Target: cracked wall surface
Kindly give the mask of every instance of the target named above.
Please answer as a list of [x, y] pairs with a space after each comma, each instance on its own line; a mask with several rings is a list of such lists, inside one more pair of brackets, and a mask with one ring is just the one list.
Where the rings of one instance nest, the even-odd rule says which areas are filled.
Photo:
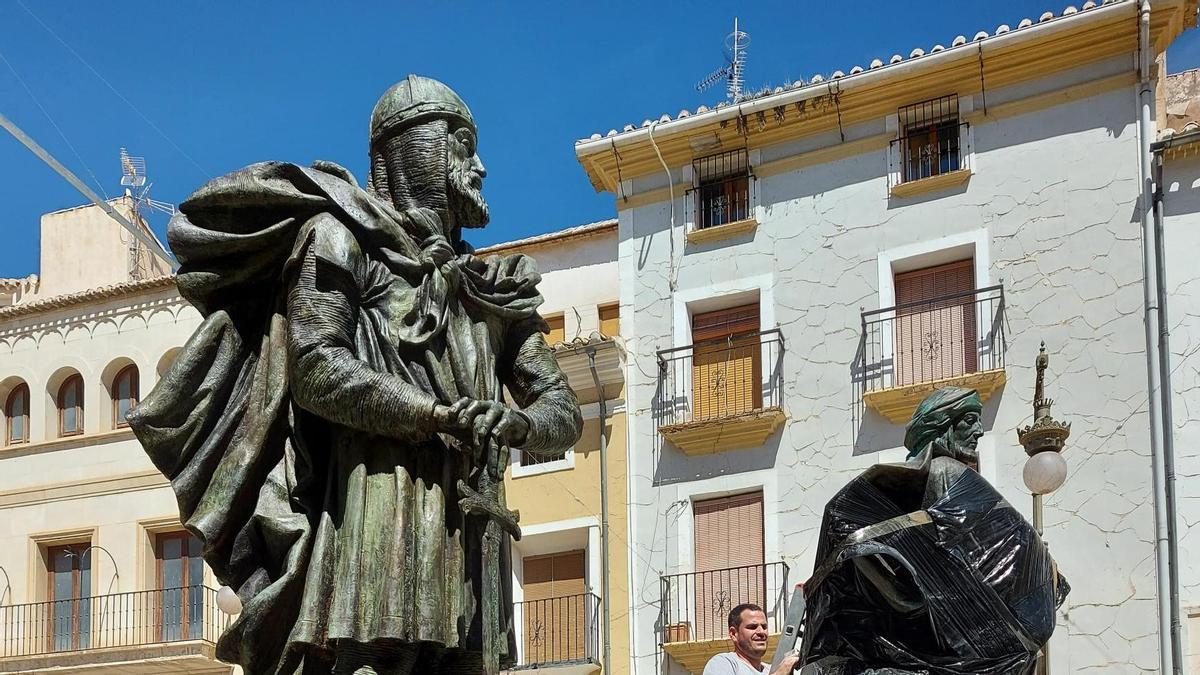
[[1200, 614], [1200, 533], [1190, 529], [1200, 522], [1200, 439], [1200, 344], [1200, 272], [1195, 263], [1196, 254], [1200, 251], [1200, 158], [1192, 158], [1166, 160], [1163, 175], [1164, 248], [1168, 299], [1167, 320], [1170, 331], [1172, 406], [1176, 460], [1176, 489], [1180, 571], [1180, 604], [1185, 634], [1184, 647], [1191, 672], [1200, 672], [1200, 654], [1190, 644], [1200, 638], [1200, 627], [1191, 616]]
[[[1074, 589], [1058, 618], [1052, 659], [1057, 673], [1153, 673], [1158, 667], [1152, 490], [1146, 403], [1135, 95], [1131, 88], [1120, 88], [1094, 97], [973, 124], [974, 173], [966, 187], [904, 200], [888, 200], [886, 151], [870, 152], [758, 179], [760, 225], [752, 237], [700, 246], [686, 245], [681, 226], [685, 204], [677, 175], [676, 226], [672, 245], [667, 202], [619, 210], [623, 329], [628, 333], [632, 570], [634, 673], [684, 673], [659, 647], [660, 575], [691, 571], [691, 499], [760, 487], [764, 490], [766, 562], [786, 561], [792, 584], [811, 575], [823, 506], [847, 481], [870, 464], [904, 457], [894, 427], [870, 412], [859, 429], [854, 422], [855, 391], [849, 376], [860, 334], [860, 310], [880, 307], [879, 255], [885, 251], [983, 230], [987, 280], [1004, 285], [1007, 383], [987, 404], [982, 473], [1028, 518], [1031, 503], [1020, 476], [1025, 459], [1014, 429], [1030, 420], [1034, 358], [1043, 339], [1051, 355], [1047, 394], [1056, 399], [1055, 416], [1072, 422], [1067, 483], [1045, 501], [1046, 540]], [[680, 298], [756, 290], [787, 341], [783, 362], [786, 425], [759, 448], [691, 458], [659, 440], [652, 410], [659, 374], [655, 350], [681, 345]], [[872, 452], [854, 454], [857, 437], [871, 431], [880, 439]], [[1196, 394], [1200, 377], [1193, 373], [1186, 393]]]

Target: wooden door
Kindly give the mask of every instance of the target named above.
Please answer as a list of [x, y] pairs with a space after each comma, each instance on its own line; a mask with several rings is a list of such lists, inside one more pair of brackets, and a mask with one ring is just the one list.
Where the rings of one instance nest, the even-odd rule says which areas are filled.
[[758, 304], [756, 303], [733, 308], [697, 314], [692, 317], [693, 358], [692, 371], [692, 385], [693, 421], [724, 418], [761, 409], [762, 405], [760, 325]]
[[894, 275], [897, 309], [894, 321], [894, 361], [897, 386], [935, 381], [977, 371], [978, 357], [975, 297], [970, 293], [974, 288], [974, 272], [972, 259], [956, 262]]
[[761, 492], [744, 494], [694, 502], [695, 546], [694, 618], [696, 623], [695, 640], [718, 639], [727, 635], [727, 614], [735, 606], [742, 603], [754, 603], [765, 607], [766, 594], [763, 534], [763, 500]]
[[159, 639], [164, 642], [195, 639], [201, 638], [203, 629], [203, 561], [201, 555], [201, 542], [192, 534], [186, 532], [159, 534], [156, 539], [158, 598], [157, 607]]
[[589, 607], [585, 577], [585, 550], [575, 550], [556, 554], [526, 557], [523, 562], [523, 599], [524, 664], [542, 664], [582, 659], [586, 657], [587, 620]]
[[47, 556], [49, 565], [48, 594], [50, 609], [47, 619], [48, 648], [52, 651], [62, 651], [84, 649], [90, 647], [91, 609], [91, 594], [90, 543], [81, 543], [47, 548]]

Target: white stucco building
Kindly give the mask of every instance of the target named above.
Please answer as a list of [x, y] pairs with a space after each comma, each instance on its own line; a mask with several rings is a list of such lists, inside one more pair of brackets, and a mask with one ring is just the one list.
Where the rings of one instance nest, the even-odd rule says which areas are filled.
[[[1081, 5], [832, 73], [736, 102], [658, 118], [579, 141], [576, 154], [597, 189], [614, 193], [619, 220], [622, 330], [629, 348], [630, 548], [632, 672], [699, 673], [709, 655], [726, 649], [724, 612], [744, 599], [765, 603], [773, 630], [779, 630], [784, 598], [811, 574], [823, 505], [848, 480], [870, 464], [904, 458], [903, 425], [918, 400], [940, 383], [977, 387], [986, 397], [980, 471], [1020, 510], [1031, 513], [1015, 428], [1030, 421], [1035, 357], [1043, 339], [1051, 355], [1047, 394], [1057, 399], [1055, 416], [1073, 421], [1066, 485], [1046, 498], [1046, 540], [1074, 590], [1060, 612], [1051, 652], [1055, 673], [1135, 673], [1159, 670], [1158, 597], [1141, 254], [1138, 49], [1155, 58], [1197, 17], [1193, 0], [1154, 2], [1148, 43], [1139, 41], [1139, 2], [1117, 1]], [[1171, 345], [1186, 372], [1197, 308], [1182, 299], [1195, 294], [1194, 229], [1181, 214], [1171, 227], [1172, 323], [1188, 332]], [[1195, 373], [1177, 382], [1179, 439], [1194, 436]], [[1169, 166], [1176, 192], [1193, 189], [1196, 174], [1184, 160]], [[1200, 579], [1186, 562], [1189, 603], [1199, 602]], [[1177, 207], [1196, 217], [1186, 194], [1170, 195]], [[1194, 501], [1196, 488], [1180, 485], [1181, 505]], [[1180, 476], [1195, 472], [1195, 457], [1180, 463]]]

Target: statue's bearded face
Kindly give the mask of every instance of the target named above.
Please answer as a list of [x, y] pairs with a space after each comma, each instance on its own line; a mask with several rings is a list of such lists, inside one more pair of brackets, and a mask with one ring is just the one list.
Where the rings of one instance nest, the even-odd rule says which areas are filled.
[[949, 435], [952, 456], [959, 461], [973, 465], [978, 463], [978, 456], [977, 447], [979, 438], [985, 433], [980, 413], [972, 410], [961, 415], [954, 423]]
[[489, 219], [488, 207], [481, 193], [483, 180], [486, 175], [486, 169], [477, 154], [476, 136], [474, 131], [466, 127], [461, 127], [449, 133], [448, 146], [448, 207], [455, 226], [466, 228], [476, 228], [485, 226]]

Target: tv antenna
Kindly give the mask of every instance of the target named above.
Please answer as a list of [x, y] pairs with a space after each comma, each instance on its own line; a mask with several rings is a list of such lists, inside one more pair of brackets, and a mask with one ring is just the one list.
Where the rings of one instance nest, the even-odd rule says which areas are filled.
[[[120, 184], [126, 187], [126, 195], [134, 201], [133, 218], [139, 228], [157, 242], [157, 238], [149, 226], [144, 214], [150, 211], [159, 211], [172, 216], [177, 212], [174, 204], [152, 199], [149, 194], [153, 183], [148, 183], [145, 158], [138, 156], [131, 156], [123, 146], [120, 150], [120, 161], [122, 169]], [[148, 259], [138, 238], [130, 237], [127, 264], [130, 280], [139, 280], [149, 277], [147, 266]]]
[[725, 44], [725, 54], [727, 63], [696, 84], [696, 91], [703, 92], [722, 80], [726, 80], [727, 96], [730, 101], [735, 101], [742, 96], [742, 89], [744, 82], [744, 71], [746, 56], [746, 51], [750, 41], [748, 34], [740, 30], [737, 17], [735, 17], [733, 32], [726, 37]]

